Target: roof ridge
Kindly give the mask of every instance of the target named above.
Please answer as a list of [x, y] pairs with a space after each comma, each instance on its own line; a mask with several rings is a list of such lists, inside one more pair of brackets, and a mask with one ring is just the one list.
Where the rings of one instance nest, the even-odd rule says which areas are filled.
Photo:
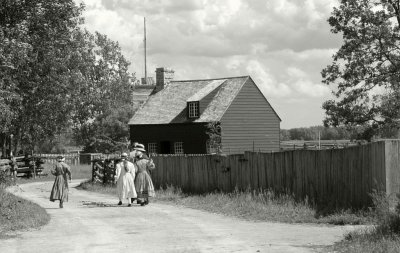
[[248, 75], [243, 75], [245, 76], [228, 77], [215, 78], [203, 79], [186, 80], [173, 80], [170, 82], [185, 82], [202, 81], [219, 80], [229, 79], [242, 78], [251, 77]]

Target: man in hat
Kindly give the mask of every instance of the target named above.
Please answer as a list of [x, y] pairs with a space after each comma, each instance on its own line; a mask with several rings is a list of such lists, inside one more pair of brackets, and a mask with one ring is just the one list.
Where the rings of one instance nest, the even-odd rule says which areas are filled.
[[128, 206], [131, 206], [132, 200], [137, 198], [137, 195], [134, 183], [136, 172], [136, 168], [132, 162], [128, 161], [128, 153], [121, 153], [121, 160], [116, 166], [116, 171], [115, 180], [117, 183], [117, 192], [119, 200], [118, 205], [122, 205], [122, 199], [128, 199]]

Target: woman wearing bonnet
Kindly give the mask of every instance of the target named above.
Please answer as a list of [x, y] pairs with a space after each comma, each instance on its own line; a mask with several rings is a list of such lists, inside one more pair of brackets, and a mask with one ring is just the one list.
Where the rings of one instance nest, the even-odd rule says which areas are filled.
[[57, 163], [54, 169], [51, 170], [51, 173], [56, 176], [52, 189], [50, 197], [50, 201], [55, 202], [53, 201], [59, 200], [60, 202], [58, 207], [63, 208], [63, 203], [68, 201], [68, 195], [69, 189], [67, 177], [68, 175], [70, 182], [72, 178], [71, 175], [71, 170], [69, 166], [65, 163], [65, 158], [61, 156], [57, 156]]
[[141, 206], [147, 205], [149, 202], [149, 197], [155, 197], [155, 192], [152, 180], [149, 173], [149, 170], [154, 170], [155, 166], [151, 158], [150, 160], [145, 153], [144, 145], [140, 144], [137, 144], [134, 149], [136, 150], [136, 155], [135, 164], [137, 168], [137, 173], [135, 181], [136, 190], [138, 199], [138, 204], [141, 204]]
[[117, 192], [119, 200], [118, 205], [122, 205], [122, 199], [128, 199], [128, 206], [131, 206], [132, 200], [136, 198], [137, 196], [134, 183], [135, 179], [136, 169], [132, 162], [128, 161], [128, 153], [121, 153], [121, 161], [116, 166], [116, 171], [115, 180], [117, 183]]

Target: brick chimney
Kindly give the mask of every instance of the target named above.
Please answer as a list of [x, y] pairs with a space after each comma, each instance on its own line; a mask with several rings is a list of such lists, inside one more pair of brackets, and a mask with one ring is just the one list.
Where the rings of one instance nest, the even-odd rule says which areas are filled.
[[174, 76], [174, 72], [172, 69], [168, 68], [160, 67], [162, 68], [156, 68], [156, 89], [155, 87], [156, 92], [157, 92], [163, 89], [173, 80]]

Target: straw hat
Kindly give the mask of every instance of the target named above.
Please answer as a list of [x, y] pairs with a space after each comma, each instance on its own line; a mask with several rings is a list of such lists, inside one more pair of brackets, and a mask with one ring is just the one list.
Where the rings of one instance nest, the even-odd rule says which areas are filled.
[[138, 144], [140, 143], [136, 144], [134, 150], [141, 151], [142, 152], [146, 152], [145, 148], [143, 144]]
[[124, 153], [121, 154], [121, 158], [127, 158], [128, 156], [128, 154], [124, 152]]

